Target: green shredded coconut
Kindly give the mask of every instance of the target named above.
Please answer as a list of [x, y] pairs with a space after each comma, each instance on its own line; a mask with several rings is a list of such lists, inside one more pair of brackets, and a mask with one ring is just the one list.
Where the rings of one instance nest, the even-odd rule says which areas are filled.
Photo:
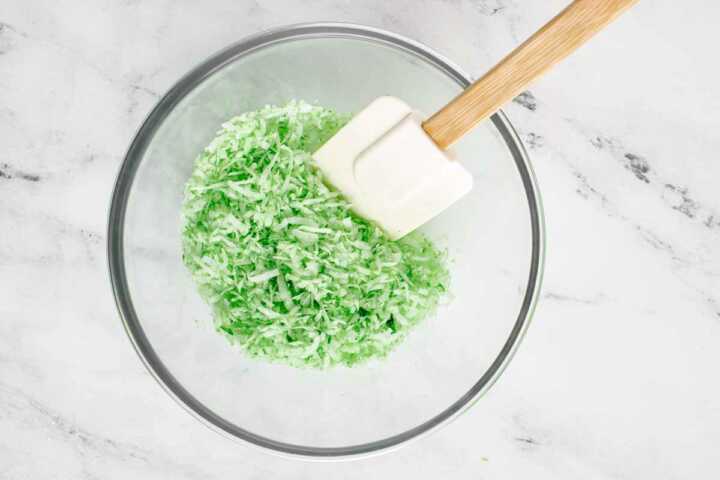
[[332, 110], [293, 100], [283, 107], [270, 106], [240, 115], [225, 123], [217, 136], [196, 160], [194, 171], [187, 184], [183, 209], [183, 260], [213, 311], [216, 328], [242, 347], [250, 356], [291, 365], [321, 368], [341, 364], [349, 366], [387, 354], [411, 328], [434, 311], [448, 287], [449, 277], [444, 254], [419, 233], [413, 233], [398, 241], [391, 241], [380, 228], [350, 211], [350, 203], [324, 183], [310, 156], [348, 120]]

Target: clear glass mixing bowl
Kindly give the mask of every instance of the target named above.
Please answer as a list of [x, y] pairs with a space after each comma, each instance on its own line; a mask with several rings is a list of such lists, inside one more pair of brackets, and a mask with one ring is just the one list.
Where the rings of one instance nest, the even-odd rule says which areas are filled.
[[184, 186], [194, 161], [224, 121], [241, 112], [298, 98], [352, 113], [380, 95], [396, 95], [427, 114], [435, 111], [469, 84], [469, 78], [443, 58], [416, 42], [373, 28], [344, 24], [305, 24], [265, 32], [234, 45], [206, 60], [172, 87], [149, 115], [132, 143], [118, 175], [109, 215], [108, 248], [110, 275], [118, 308], [130, 339], [148, 369], [171, 396], [204, 423], [218, 431], [274, 452], [313, 458], [348, 458], [391, 449], [447, 423], [475, 402], [500, 376], [526, 330], [540, 286], [543, 252], [543, 222], [538, 192], [526, 153], [504, 114], [499, 112], [456, 145], [457, 158], [474, 174], [475, 186], [470, 195], [421, 229], [447, 250], [452, 261], [452, 298], [437, 314], [420, 325], [387, 359], [358, 367], [319, 371], [298, 369], [249, 359], [213, 330], [209, 310], [199, 296], [181, 261], [180, 212]]

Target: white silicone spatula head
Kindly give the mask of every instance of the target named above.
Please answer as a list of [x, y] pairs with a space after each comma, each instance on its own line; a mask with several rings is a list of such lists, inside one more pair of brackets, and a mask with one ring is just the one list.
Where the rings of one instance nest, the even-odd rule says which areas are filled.
[[358, 113], [333, 137], [314, 154], [315, 161], [323, 173], [326, 180], [341, 192], [351, 203], [356, 213], [379, 224], [392, 239], [400, 238], [437, 215], [469, 191], [472, 186], [472, 176], [457, 162], [450, 160], [447, 156], [422, 129], [420, 117], [404, 102], [394, 97], [380, 97]]
[[412, 108], [395, 97], [380, 97], [365, 108], [314, 154], [314, 159], [328, 181], [349, 199], [358, 214], [375, 222], [394, 239], [400, 238], [442, 212], [472, 188], [472, 176], [444, 150], [480, 122], [491, 115], [524, 89], [535, 79], [587, 41], [637, 0], [575, 0], [574, 2], [456, 98], [424, 122]]

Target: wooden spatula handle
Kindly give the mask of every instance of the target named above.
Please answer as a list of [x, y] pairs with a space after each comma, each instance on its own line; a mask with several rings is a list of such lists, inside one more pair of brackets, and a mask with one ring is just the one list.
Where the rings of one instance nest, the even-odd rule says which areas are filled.
[[423, 123], [423, 128], [443, 150], [449, 146], [480, 122], [494, 113], [527, 87], [530, 83], [583, 44], [625, 10], [639, 0], [575, 0], [575, 1], [457, 97]]

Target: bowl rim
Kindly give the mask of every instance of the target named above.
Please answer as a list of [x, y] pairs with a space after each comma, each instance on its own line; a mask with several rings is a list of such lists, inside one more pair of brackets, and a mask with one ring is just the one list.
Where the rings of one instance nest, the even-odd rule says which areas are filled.
[[528, 327], [538, 300], [542, 281], [545, 251], [545, 231], [542, 205], [536, 179], [524, 146], [504, 112], [500, 110], [490, 118], [500, 133], [516, 164], [526, 194], [530, 216], [532, 239], [529, 275], [520, 311], [508, 338], [490, 367], [468, 391], [443, 411], [415, 427], [392, 436], [366, 443], [337, 447], [314, 447], [277, 441], [246, 430], [222, 418], [199, 401], [177, 381], [155, 352], [144, 332], [132, 302], [126, 277], [123, 242], [125, 213], [135, 174], [147, 148], [162, 122], [177, 104], [204, 80], [228, 64], [256, 50], [279, 43], [302, 39], [335, 37], [360, 39], [404, 50], [443, 72], [460, 86], [466, 88], [471, 82], [470, 77], [445, 58], [421, 43], [378, 28], [352, 23], [314, 22], [275, 27], [247, 37], [214, 54], [193, 68], [172, 86], [149, 113], [134, 136], [120, 167], [112, 193], [107, 226], [107, 258], [110, 280], [116, 305], [125, 330], [136, 352], [147, 369], [166, 392], [189, 413], [214, 431], [257, 447], [266, 452], [312, 460], [335, 460], [365, 457], [393, 450], [424, 436], [455, 419], [481, 398], [498, 379], [515, 353]]

